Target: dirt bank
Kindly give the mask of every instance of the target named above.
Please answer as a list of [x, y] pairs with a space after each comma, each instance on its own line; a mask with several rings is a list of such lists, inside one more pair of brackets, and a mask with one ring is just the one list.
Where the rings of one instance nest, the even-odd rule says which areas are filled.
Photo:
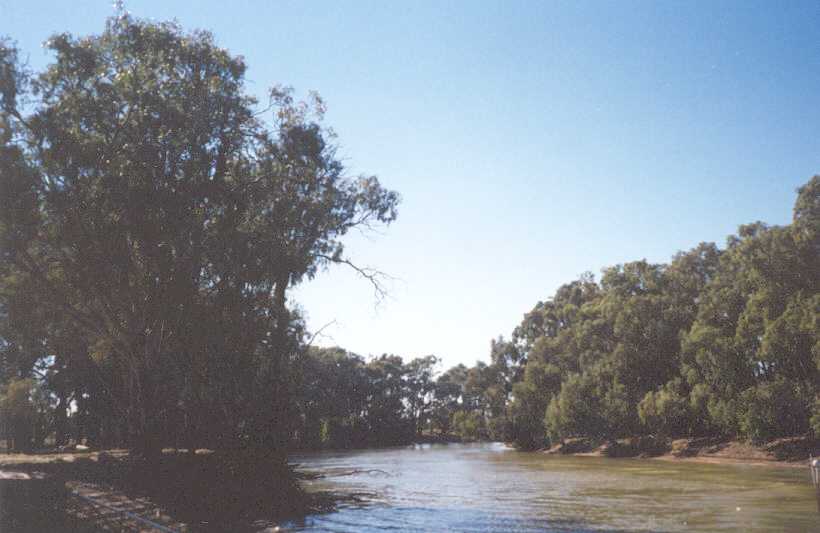
[[686, 461], [708, 463], [746, 464], [770, 466], [806, 467], [810, 455], [820, 456], [820, 439], [804, 436], [779, 439], [760, 445], [728, 439], [708, 438], [665, 439], [653, 437], [640, 437], [620, 439], [613, 441], [600, 441], [584, 438], [568, 439], [542, 452], [549, 454], [562, 454], [579, 456], [648, 458], [671, 461]]

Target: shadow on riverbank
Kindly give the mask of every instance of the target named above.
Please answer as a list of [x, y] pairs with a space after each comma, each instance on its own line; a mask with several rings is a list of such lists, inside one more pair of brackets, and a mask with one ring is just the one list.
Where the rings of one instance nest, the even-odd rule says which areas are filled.
[[18, 454], [0, 456], [0, 468], [11, 479], [3, 480], [3, 512], [0, 517], [0, 531], [73, 531], [79, 522], [89, 530], [110, 529], [110, 525], [96, 522], [104, 513], [90, 513], [77, 507], [79, 487], [95, 496], [101, 505], [121, 509], [138, 510], [135, 514], [174, 517], [164, 522], [172, 524], [175, 531], [259, 531], [259, 523], [271, 523], [333, 508], [337, 500], [334, 494], [306, 494], [299, 486], [300, 475], [285, 463], [273, 459], [234, 452], [179, 453], [170, 451], [151, 463], [121, 450], [88, 453]]

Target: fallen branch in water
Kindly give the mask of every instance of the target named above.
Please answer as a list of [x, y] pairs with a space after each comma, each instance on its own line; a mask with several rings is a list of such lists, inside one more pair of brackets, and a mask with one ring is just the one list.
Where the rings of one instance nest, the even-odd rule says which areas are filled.
[[306, 479], [310, 480], [333, 477], [342, 477], [363, 474], [380, 474], [386, 476], [391, 476], [390, 473], [380, 469], [351, 469], [349, 470], [333, 471], [329, 472], [301, 471], [298, 474], [301, 479]]
[[348, 472], [343, 473], [334, 475], [337, 477], [354, 475], [359, 474], [368, 474], [377, 473], [382, 474], [386, 476], [391, 476], [388, 472], [378, 469], [355, 469]]

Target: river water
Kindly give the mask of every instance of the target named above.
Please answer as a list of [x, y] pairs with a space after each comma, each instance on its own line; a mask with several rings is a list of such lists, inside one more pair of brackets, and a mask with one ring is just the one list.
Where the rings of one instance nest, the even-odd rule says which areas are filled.
[[429, 532], [440, 531], [488, 532], [583, 531], [735, 531], [754, 532], [771, 531], [820, 532], [820, 516], [808, 468], [700, 464], [652, 460], [554, 456], [516, 451], [497, 444], [420, 445], [397, 448], [302, 454], [291, 458], [303, 468], [326, 476], [307, 483], [308, 490], [333, 491], [353, 498], [355, 503], [343, 503], [335, 512], [308, 516], [303, 520], [284, 524], [284, 530], [299, 531], [367, 532], [384, 530]]

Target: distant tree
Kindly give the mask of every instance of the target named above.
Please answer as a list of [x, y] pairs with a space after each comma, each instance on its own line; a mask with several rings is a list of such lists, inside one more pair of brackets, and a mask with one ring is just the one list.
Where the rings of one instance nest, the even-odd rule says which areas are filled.
[[296, 446], [306, 448], [332, 447], [342, 448], [365, 445], [365, 429], [363, 415], [367, 408], [367, 397], [369, 386], [365, 363], [362, 357], [339, 348], [319, 348], [311, 347], [300, 360], [297, 391], [295, 399], [299, 421], [294, 428]]
[[455, 434], [468, 441], [474, 441], [480, 439], [484, 430], [484, 420], [479, 412], [475, 411], [456, 410], [452, 415], [452, 420], [451, 424]]
[[40, 386], [33, 378], [13, 379], [7, 382], [0, 391], [0, 419], [5, 437], [9, 443], [9, 447], [12, 451], [29, 452], [36, 446], [42, 446], [48, 424], [48, 402]]
[[440, 359], [433, 355], [416, 358], [407, 363], [406, 379], [408, 391], [408, 406], [415, 421], [416, 431], [420, 436], [427, 419], [428, 411], [432, 405], [435, 388], [435, 382], [433, 378], [434, 370]]
[[465, 365], [459, 364], [442, 373], [436, 380], [434, 390], [434, 399], [433, 416], [434, 424], [440, 432], [447, 433], [451, 430], [451, 424], [452, 414], [460, 407], [464, 386], [466, 382], [468, 369]]
[[365, 418], [370, 438], [368, 445], [382, 445], [399, 444], [411, 441], [416, 432], [415, 420], [408, 411], [407, 406], [408, 391], [406, 381], [406, 374], [407, 370], [400, 356], [385, 354], [368, 362], [366, 368], [368, 380], [368, 391]]

